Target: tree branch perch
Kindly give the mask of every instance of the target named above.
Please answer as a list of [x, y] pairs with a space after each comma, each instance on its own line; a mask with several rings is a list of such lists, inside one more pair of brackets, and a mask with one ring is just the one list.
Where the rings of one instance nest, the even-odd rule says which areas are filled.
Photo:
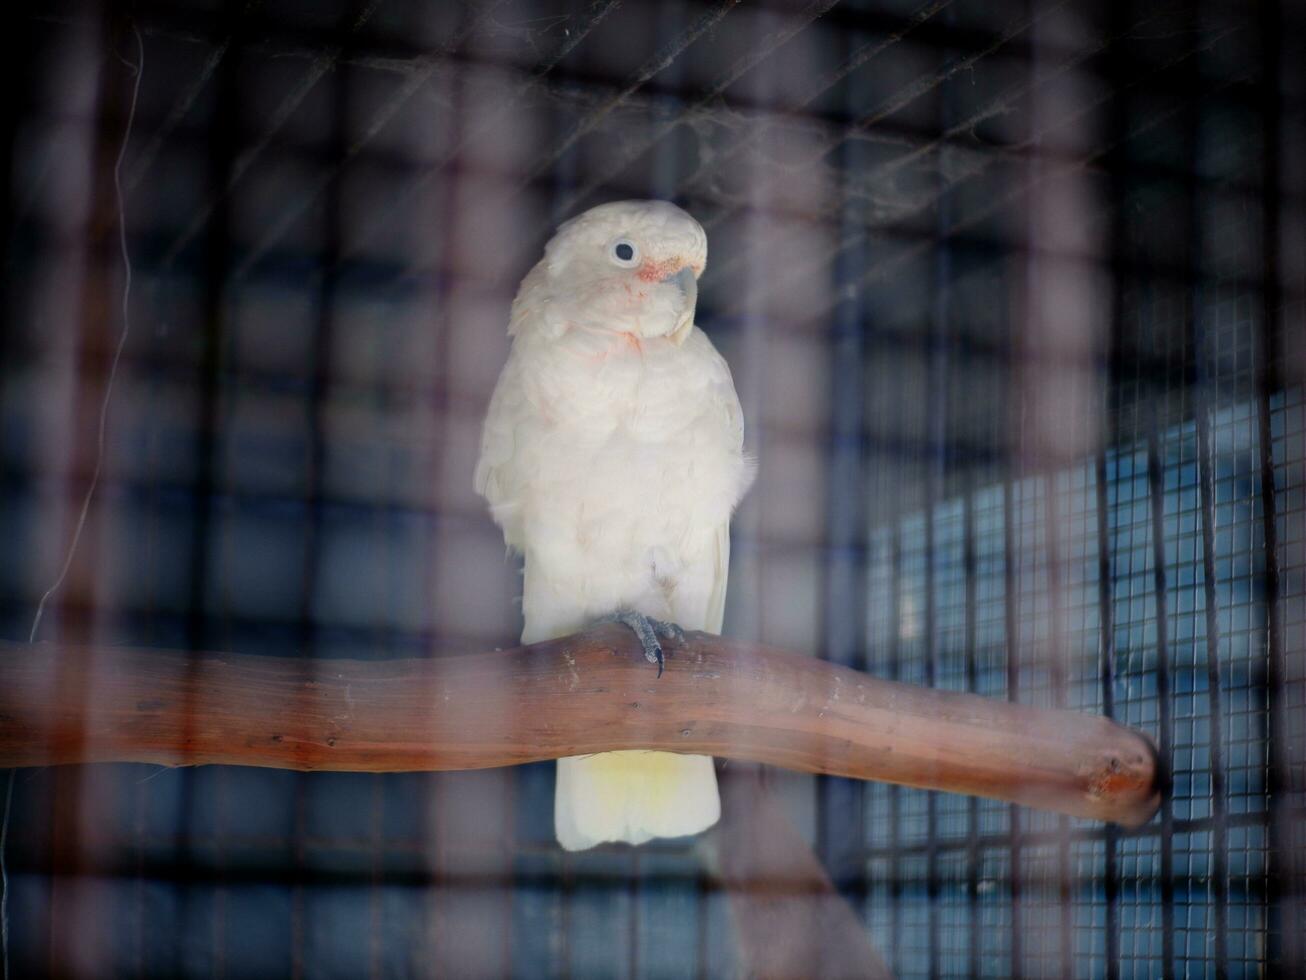
[[290, 769], [387, 772], [489, 768], [616, 749], [654, 749], [699, 753], [790, 768], [995, 798], [1072, 815], [1138, 825], [1159, 807], [1161, 776], [1155, 748], [1145, 735], [1101, 718], [889, 682], [816, 659], [691, 631], [683, 645], [669, 643], [666, 673], [659, 679], [625, 626], [607, 625], [572, 636], [505, 651], [442, 658], [375, 661], [302, 659], [221, 654], [188, 655], [154, 650], [0, 645], [0, 767], [139, 761], [167, 765], [230, 764]]

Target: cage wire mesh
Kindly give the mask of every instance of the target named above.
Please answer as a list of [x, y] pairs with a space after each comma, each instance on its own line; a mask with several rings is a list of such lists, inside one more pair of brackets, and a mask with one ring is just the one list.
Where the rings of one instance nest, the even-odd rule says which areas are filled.
[[[507, 303], [557, 221], [604, 200], [649, 196], [679, 201], [706, 226], [711, 246], [697, 320], [732, 364], [761, 476], [735, 518], [726, 632], [916, 684], [1102, 714], [1151, 734], [1173, 778], [1160, 814], [1135, 830], [975, 798], [775, 770], [768, 783], [895, 975], [1029, 977], [1289, 976], [1302, 973], [1306, 608], [1302, 171], [1306, 148], [1303, 10], [1289, 3], [912, 0], [633, 3], [147, 0], [16, 5], [5, 16], [4, 324], [0, 344], [0, 616], [4, 639], [21, 642], [62, 560], [96, 464], [99, 406], [121, 329], [121, 224], [134, 272], [129, 335], [109, 399], [102, 472], [66, 583], [51, 599], [43, 639], [333, 659], [444, 655], [512, 645], [520, 629], [518, 573], [471, 485], [481, 417], [507, 348]], [[724, 976], [744, 969], [725, 892], [691, 840], [564, 854], [553, 841], [551, 763], [487, 772], [375, 775], [119, 765], [17, 771], [7, 845], [10, 975]], [[130, 134], [133, 82], [137, 30], [144, 60]], [[125, 138], [119, 214], [111, 170]]]

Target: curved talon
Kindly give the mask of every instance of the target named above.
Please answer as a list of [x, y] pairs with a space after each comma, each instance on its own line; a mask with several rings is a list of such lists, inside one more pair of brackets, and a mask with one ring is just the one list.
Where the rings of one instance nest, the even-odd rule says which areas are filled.
[[680, 643], [685, 642], [685, 633], [678, 624], [651, 618], [631, 609], [621, 609], [598, 622], [618, 622], [630, 628], [640, 641], [646, 660], [657, 665], [659, 678], [663, 673], [665, 661], [665, 653], [657, 638], [660, 635]]
[[663, 636], [674, 640], [678, 643], [683, 644], [686, 640], [686, 635], [684, 629], [678, 624], [673, 622], [650, 619], [649, 622], [653, 627], [656, 633]]

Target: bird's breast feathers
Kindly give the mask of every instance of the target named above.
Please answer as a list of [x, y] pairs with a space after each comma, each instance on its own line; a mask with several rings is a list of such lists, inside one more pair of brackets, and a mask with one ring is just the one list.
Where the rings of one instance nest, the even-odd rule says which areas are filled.
[[518, 335], [488, 415], [478, 483], [512, 544], [524, 550], [556, 540], [558, 536], [602, 550], [612, 547], [626, 551], [643, 542], [662, 544], [711, 534], [724, 525], [751, 480], [752, 467], [742, 450], [743, 429], [740, 408], [727, 365], [697, 327], [681, 345], [660, 338], [635, 341], [620, 332], [578, 329], [550, 342]]

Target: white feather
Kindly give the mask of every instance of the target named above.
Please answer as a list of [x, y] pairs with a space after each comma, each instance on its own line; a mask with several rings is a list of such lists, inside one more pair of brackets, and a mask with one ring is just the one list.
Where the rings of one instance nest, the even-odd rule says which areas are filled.
[[[631, 309], [615, 291], [631, 285], [589, 255], [615, 234], [630, 235], [635, 224], [654, 259], [669, 252], [702, 265], [702, 230], [683, 212], [655, 202], [628, 203], [586, 224], [593, 212], [561, 229], [539, 266], [525, 279], [513, 308], [513, 347], [491, 400], [474, 481], [511, 546], [524, 554], [524, 643], [572, 633], [622, 606], [713, 633], [721, 629], [729, 555], [728, 524], [732, 510], [750, 483], [754, 469], [742, 450], [742, 415], [727, 364], [696, 326], [677, 344], [663, 321], [676, 316], [666, 296], [656, 293]], [[655, 752], [623, 752], [559, 761], [555, 816], [558, 839], [571, 850], [611, 840], [640, 843], [652, 837], [693, 834], [716, 822], [719, 804], [711, 758]], [[597, 306], [607, 319], [592, 317]]]

